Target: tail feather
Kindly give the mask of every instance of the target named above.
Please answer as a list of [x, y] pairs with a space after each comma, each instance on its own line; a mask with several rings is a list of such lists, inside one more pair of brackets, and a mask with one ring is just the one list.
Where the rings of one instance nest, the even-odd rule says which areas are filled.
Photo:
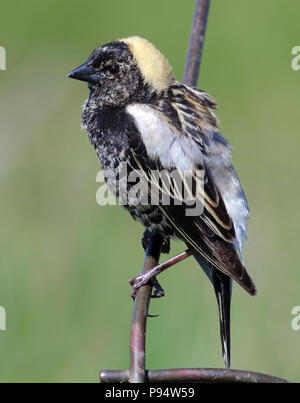
[[220, 331], [220, 335], [222, 347], [222, 353], [225, 364], [227, 369], [230, 368], [231, 349], [230, 342], [230, 307], [231, 301], [232, 283], [232, 279], [228, 276], [214, 269], [213, 272], [213, 283], [219, 309]]
[[197, 254], [198, 255], [193, 255], [202, 268], [212, 283], [214, 287], [215, 292], [218, 304], [219, 312], [220, 329], [220, 333], [222, 349], [222, 353], [226, 368], [230, 368], [231, 349], [230, 338], [230, 306], [231, 302], [232, 280], [229, 276], [218, 270], [209, 262], [201, 255]]

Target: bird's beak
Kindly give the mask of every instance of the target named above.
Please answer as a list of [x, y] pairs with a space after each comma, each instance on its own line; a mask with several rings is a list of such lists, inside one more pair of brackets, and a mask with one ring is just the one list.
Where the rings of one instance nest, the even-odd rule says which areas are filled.
[[93, 84], [97, 84], [99, 81], [99, 76], [93, 68], [89, 66], [89, 65], [88, 61], [87, 61], [76, 68], [67, 75], [67, 77], [68, 77], [79, 80], [88, 82]]

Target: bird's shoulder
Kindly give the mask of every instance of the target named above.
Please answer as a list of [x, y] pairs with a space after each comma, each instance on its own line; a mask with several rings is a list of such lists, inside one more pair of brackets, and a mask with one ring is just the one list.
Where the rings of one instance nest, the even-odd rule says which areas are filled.
[[169, 87], [166, 96], [161, 99], [159, 103], [159, 107], [167, 116], [171, 118], [176, 125], [178, 130], [184, 135], [190, 135], [196, 138], [208, 129], [217, 129], [218, 124], [217, 119], [213, 111], [217, 106], [216, 102], [213, 97], [203, 90], [183, 84], [175, 80]]
[[[209, 142], [209, 138], [213, 132], [218, 130], [217, 119], [213, 111], [216, 107], [216, 103], [214, 99], [204, 91], [197, 88], [187, 86], [175, 80], [161, 97], [150, 103], [135, 103], [128, 105], [126, 109], [127, 113], [133, 117], [136, 125], [145, 144], [150, 158], [160, 158], [162, 163], [166, 168], [177, 166], [182, 169], [191, 169], [202, 163], [202, 154], [208, 152]], [[187, 159], [187, 149], [189, 154]]]

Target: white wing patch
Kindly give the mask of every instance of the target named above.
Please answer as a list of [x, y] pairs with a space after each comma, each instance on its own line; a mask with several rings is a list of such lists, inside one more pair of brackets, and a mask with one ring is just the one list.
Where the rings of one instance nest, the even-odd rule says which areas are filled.
[[142, 104], [135, 104], [127, 106], [126, 110], [134, 119], [137, 127], [140, 133], [146, 148], [148, 154], [150, 158], [155, 159], [159, 158], [163, 166], [168, 169], [177, 168], [183, 171], [191, 171], [195, 169], [197, 165], [203, 165], [203, 156], [201, 150], [195, 143], [193, 139], [182, 136], [174, 132], [162, 118], [158, 112], [149, 106]]

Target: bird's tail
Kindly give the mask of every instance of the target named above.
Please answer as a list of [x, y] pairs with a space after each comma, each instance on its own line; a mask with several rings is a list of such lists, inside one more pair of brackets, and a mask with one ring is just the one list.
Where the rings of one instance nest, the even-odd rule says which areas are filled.
[[228, 276], [221, 272], [214, 269], [213, 272], [213, 284], [218, 304], [219, 311], [220, 327], [220, 333], [222, 348], [222, 352], [223, 358], [225, 362], [226, 368], [230, 368], [230, 307], [231, 299], [232, 283], [232, 279]]
[[220, 333], [222, 348], [222, 352], [223, 358], [225, 362], [226, 368], [230, 368], [230, 307], [231, 299], [232, 283], [232, 279], [228, 276], [222, 272], [218, 270], [209, 262], [201, 255], [197, 254], [196, 253], [195, 257], [197, 261], [201, 266], [204, 271], [212, 283], [214, 287], [215, 292], [218, 304], [219, 311], [220, 329]]

